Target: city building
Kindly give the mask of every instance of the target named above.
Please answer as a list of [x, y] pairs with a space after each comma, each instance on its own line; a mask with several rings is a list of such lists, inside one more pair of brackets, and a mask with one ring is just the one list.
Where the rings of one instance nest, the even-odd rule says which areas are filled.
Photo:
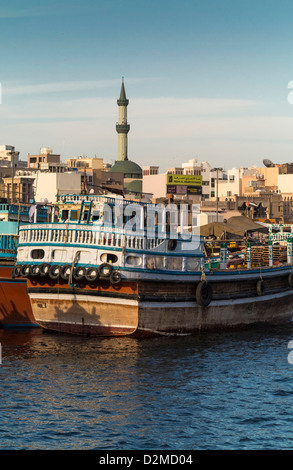
[[53, 173], [38, 171], [35, 178], [34, 183], [34, 188], [35, 200], [38, 202], [42, 202], [55, 203], [57, 194], [80, 194], [82, 189], [82, 185], [81, 178], [82, 173], [77, 171], [70, 171], [62, 173]]
[[249, 196], [253, 195], [257, 196], [257, 193], [264, 192], [278, 191], [278, 185], [279, 169], [278, 165], [273, 167], [261, 167], [249, 168], [243, 173], [242, 178], [241, 190], [240, 194], [244, 196]]
[[84, 171], [84, 169], [89, 170], [94, 170], [98, 169], [99, 170], [104, 169], [104, 159], [100, 157], [83, 157], [79, 156], [81, 157], [77, 157], [66, 159], [67, 166], [69, 170], [75, 169], [79, 171]]
[[53, 166], [53, 164], [57, 165], [60, 164], [60, 155], [56, 154], [53, 154], [52, 149], [50, 148], [45, 147], [40, 149], [40, 154], [36, 155], [28, 155], [28, 166], [29, 168], [40, 169], [47, 169], [50, 164]]
[[9, 202], [16, 203], [20, 202], [21, 203], [30, 203], [34, 198], [34, 180], [35, 180], [34, 176], [28, 175], [27, 176], [23, 175], [16, 175], [12, 178], [11, 176], [2, 178], [3, 184], [4, 196]]
[[171, 167], [167, 168], [166, 172], [159, 174], [159, 166], [147, 166], [143, 167], [143, 194], [152, 194], [152, 199], [167, 198], [171, 200], [181, 199], [188, 200], [192, 202], [198, 202], [201, 200], [202, 192], [202, 183], [201, 166], [194, 158], [187, 163], [183, 163], [181, 167]]

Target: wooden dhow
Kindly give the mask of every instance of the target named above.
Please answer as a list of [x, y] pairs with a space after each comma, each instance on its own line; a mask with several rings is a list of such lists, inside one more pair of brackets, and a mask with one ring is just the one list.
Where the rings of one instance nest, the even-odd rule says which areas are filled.
[[105, 224], [105, 212], [100, 204], [100, 216], [93, 218], [93, 214], [98, 212], [95, 202], [83, 200], [77, 219], [72, 220], [70, 208], [66, 222], [61, 216], [59, 222], [20, 227], [17, 262], [13, 272], [13, 278], [23, 277], [27, 279], [29, 296], [34, 317], [43, 328], [66, 333], [103, 336], [122, 335], [182, 335], [214, 330], [243, 327], [260, 323], [277, 323], [291, 320], [293, 309], [293, 271], [292, 256], [283, 264], [253, 267], [247, 266], [234, 269], [227, 268], [224, 245], [221, 260], [221, 268], [214, 270], [206, 267], [203, 247], [205, 242], [200, 235], [188, 237], [169, 233], [149, 232], [142, 226], [135, 230], [128, 231], [125, 221], [119, 228]]

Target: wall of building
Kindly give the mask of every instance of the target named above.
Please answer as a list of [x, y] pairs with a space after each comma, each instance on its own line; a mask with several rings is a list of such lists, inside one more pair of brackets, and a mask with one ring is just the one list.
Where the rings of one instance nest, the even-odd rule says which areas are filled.
[[46, 199], [48, 203], [52, 203], [56, 202], [56, 197], [57, 193], [62, 194], [79, 194], [81, 190], [81, 173], [76, 171], [75, 172], [57, 173], [47, 173], [37, 172], [35, 182], [35, 200], [38, 202], [44, 202]]
[[279, 174], [278, 177], [278, 190], [279, 192], [288, 194], [293, 193], [293, 174]]
[[143, 178], [143, 193], [153, 194], [153, 198], [157, 198], [166, 197], [166, 174], [164, 173], [165, 174], [151, 175], [144, 175]]
[[218, 191], [219, 197], [231, 197], [235, 195], [241, 195], [241, 170], [239, 169], [232, 169], [227, 171], [227, 179], [225, 180], [220, 180], [218, 186]]

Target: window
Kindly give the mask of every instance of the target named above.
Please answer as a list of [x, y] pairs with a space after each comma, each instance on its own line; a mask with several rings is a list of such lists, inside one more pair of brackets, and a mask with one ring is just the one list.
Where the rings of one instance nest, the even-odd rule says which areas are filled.
[[44, 250], [42, 249], [35, 249], [33, 250], [32, 250], [31, 254], [31, 258], [34, 259], [43, 259], [45, 254]]
[[62, 210], [62, 217], [61, 215], [62, 220], [66, 221], [67, 219], [68, 221], [69, 211], [70, 210]]
[[103, 253], [101, 256], [101, 261], [108, 263], [116, 263], [118, 261], [118, 257], [114, 254], [107, 253]]
[[71, 220], [78, 220], [78, 211], [76, 210], [71, 210], [70, 219]]
[[141, 257], [139, 256], [132, 255], [128, 255], [126, 258], [126, 263], [130, 265], [137, 266], [139, 266], [141, 263]]

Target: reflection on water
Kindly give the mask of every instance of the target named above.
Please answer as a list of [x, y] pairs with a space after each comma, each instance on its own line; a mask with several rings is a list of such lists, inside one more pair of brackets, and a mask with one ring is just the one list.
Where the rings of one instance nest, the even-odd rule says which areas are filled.
[[1, 398], [0, 419], [0, 449], [105, 449], [109, 450], [134, 449], [188, 450], [197, 449], [249, 449], [290, 448], [292, 444], [291, 422], [293, 397], [293, 366], [288, 363], [288, 342], [293, 339], [293, 324], [279, 327], [176, 338], [152, 338], [140, 340], [129, 337], [117, 338], [87, 338], [46, 333], [36, 329], [25, 331], [0, 330], [0, 340], [2, 347], [2, 364], [0, 368], [0, 390]]

